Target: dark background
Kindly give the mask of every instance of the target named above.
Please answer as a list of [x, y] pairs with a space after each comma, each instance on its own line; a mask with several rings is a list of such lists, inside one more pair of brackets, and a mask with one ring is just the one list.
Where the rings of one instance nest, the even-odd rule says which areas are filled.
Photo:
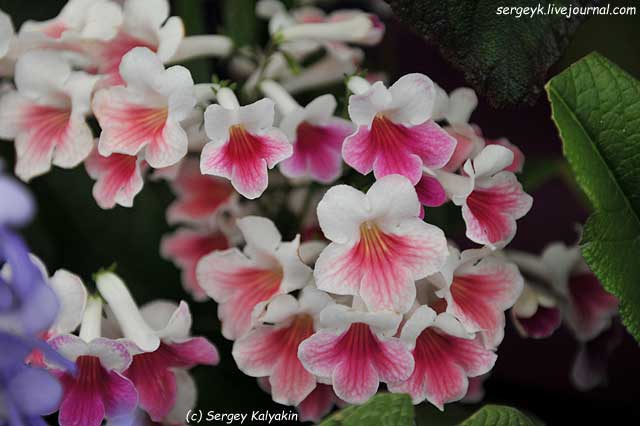
[[[158, 256], [159, 239], [170, 230], [164, 218], [164, 210], [173, 197], [164, 183], [148, 182], [136, 199], [134, 208], [105, 211], [98, 208], [91, 195], [92, 183], [81, 166], [73, 170], [56, 169], [30, 183], [39, 203], [39, 212], [35, 221], [25, 232], [33, 251], [43, 259], [51, 271], [63, 267], [81, 275], [91, 287], [91, 273], [116, 261], [119, 271], [140, 303], [159, 298], [191, 300], [182, 290], [178, 270]], [[619, 424], [614, 418], [621, 416], [623, 424], [640, 424], [639, 392], [640, 374], [638, 345], [625, 331], [621, 345], [611, 355], [608, 384], [588, 392], [575, 391], [568, 379], [577, 345], [570, 333], [562, 328], [547, 340], [521, 340], [511, 324], [507, 324], [506, 336], [498, 352], [498, 362], [485, 385], [487, 392], [485, 402], [513, 405], [534, 414], [549, 425], [582, 424]], [[576, 239], [575, 224], [584, 222], [588, 214], [588, 206], [575, 186], [561, 154], [561, 143], [551, 120], [548, 101], [543, 95], [535, 105], [495, 111], [483, 99], [471, 120], [480, 125], [488, 137], [506, 137], [521, 148], [527, 157], [522, 181], [535, 200], [532, 211], [519, 222], [518, 234], [511, 247], [539, 253], [547, 243], [558, 239], [572, 244]], [[275, 405], [258, 387], [255, 379], [245, 376], [237, 369], [231, 356], [231, 344], [221, 336], [214, 303], [191, 303], [195, 334], [203, 334], [214, 340], [223, 358], [219, 367], [194, 369], [200, 392], [198, 408], [229, 412], [268, 408], [278, 411], [284, 407]], [[386, 16], [387, 32], [382, 45], [367, 51], [367, 69], [385, 71], [392, 81], [407, 72], [423, 72], [448, 91], [465, 84], [460, 73], [447, 65], [436, 49], [391, 16]], [[549, 78], [590, 51], [597, 50], [638, 78], [640, 73], [640, 17], [593, 16], [580, 27], [561, 59], [550, 71]], [[173, 0], [172, 14], [182, 16], [189, 34], [220, 32], [224, 21], [232, 18], [235, 23], [231, 32], [237, 37], [265, 39], [264, 23], [255, 27], [250, 9], [225, 10], [223, 0]], [[27, 18], [41, 20], [55, 16], [64, 0], [0, 0], [0, 8], [12, 16], [16, 27]], [[477, 407], [450, 403], [442, 415], [427, 403], [417, 407], [417, 425], [453, 424]], [[189, 64], [196, 82], [207, 82], [212, 71], [224, 76], [224, 62], [200, 60]], [[454, 218], [444, 209], [426, 215], [435, 223], [459, 230], [459, 211]], [[0, 155], [11, 168], [14, 155], [11, 143], [0, 142]], [[362, 6], [362, 2], [336, 1], [332, 7]], [[640, 5], [632, 0], [613, 4]]]

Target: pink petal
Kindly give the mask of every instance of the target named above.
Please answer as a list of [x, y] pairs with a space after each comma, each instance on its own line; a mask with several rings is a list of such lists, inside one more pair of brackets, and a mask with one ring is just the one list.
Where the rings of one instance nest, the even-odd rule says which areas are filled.
[[423, 173], [422, 177], [415, 187], [420, 203], [429, 207], [437, 207], [443, 204], [447, 201], [447, 196], [445, 190], [438, 180], [438, 179], [426, 173]]
[[229, 248], [229, 243], [226, 236], [218, 232], [200, 231], [183, 228], [170, 235], [163, 237], [160, 250], [163, 257], [172, 260], [176, 265], [182, 269], [182, 282], [185, 289], [191, 293], [195, 300], [202, 301], [206, 299], [206, 294], [198, 282], [196, 274], [197, 263], [205, 256], [215, 250], [223, 250]]
[[283, 270], [272, 270], [256, 268], [241, 254], [232, 248], [224, 252], [215, 252], [200, 261], [197, 268], [198, 281], [205, 290], [218, 304], [218, 315], [223, 324], [223, 335], [228, 338], [234, 340], [240, 337], [249, 330], [251, 323], [251, 315], [254, 308], [258, 303], [269, 300], [279, 292], [283, 276]]
[[[72, 118], [70, 109], [41, 105], [31, 104], [24, 112], [21, 118], [23, 131], [19, 132], [15, 140], [17, 161], [16, 166], [16, 174], [24, 180], [29, 180], [33, 177], [46, 173], [50, 168], [55, 155], [54, 153], [58, 148], [62, 149], [61, 158], [61, 164], [67, 167], [75, 166], [87, 156], [91, 148], [92, 139], [90, 130], [84, 122]], [[86, 139], [90, 139], [87, 147]], [[78, 152], [75, 152], [77, 143]]]
[[593, 273], [588, 272], [575, 275], [570, 276], [568, 285], [570, 302], [570, 323], [578, 338], [582, 340], [589, 340], [595, 337], [608, 327], [613, 316], [616, 315], [618, 308], [618, 302], [617, 298], [606, 291]]
[[421, 178], [423, 165], [435, 169], [440, 168], [446, 164], [455, 149], [456, 141], [431, 120], [419, 125], [408, 127], [393, 122], [382, 116], [375, 116], [370, 129], [362, 126], [355, 133], [346, 139], [343, 148], [344, 161], [364, 175], [373, 169], [376, 179], [392, 174], [399, 174], [407, 177], [414, 186]]
[[529, 318], [519, 317], [512, 311], [512, 317], [515, 325], [522, 336], [536, 339], [550, 337], [557, 328], [561, 325], [562, 317], [559, 309], [553, 307], [550, 308], [539, 306], [535, 314]]
[[334, 181], [341, 174], [341, 153], [342, 143], [352, 130], [350, 124], [336, 119], [332, 125], [322, 126], [314, 125], [303, 121], [296, 129], [296, 139], [293, 143], [293, 155], [281, 163], [280, 168], [285, 176], [294, 177], [309, 176], [322, 183], [328, 183]]
[[445, 128], [445, 130], [457, 141], [455, 149], [451, 157], [447, 163], [442, 169], [448, 172], [455, 172], [459, 170], [467, 159], [472, 158], [484, 145], [483, 139], [479, 137], [471, 126], [464, 124], [456, 124]]
[[182, 163], [175, 180], [169, 182], [177, 198], [170, 206], [167, 213], [167, 221], [172, 224], [180, 222], [201, 224], [209, 220], [220, 207], [229, 201], [234, 193], [232, 186], [226, 180], [216, 177], [202, 175], [200, 171], [198, 160], [189, 158]]
[[261, 195], [267, 186], [267, 168], [271, 168], [276, 164], [291, 155], [293, 149], [284, 135], [274, 129], [261, 135], [251, 133], [240, 126], [232, 126], [229, 132], [229, 140], [220, 147], [213, 142], [206, 145], [202, 152], [201, 169], [204, 173], [216, 175], [230, 178], [233, 186], [239, 193], [250, 199], [254, 199]]
[[176, 163], [187, 153], [187, 137], [183, 129], [170, 118], [168, 106], [151, 106], [133, 103], [130, 99], [132, 95], [128, 90], [122, 87], [116, 87], [99, 91], [95, 96], [93, 102], [93, 110], [102, 129], [99, 144], [100, 153], [106, 156], [115, 153], [135, 155], [146, 147], [146, 161], [154, 168], [166, 167]]
[[516, 266], [490, 258], [485, 258], [481, 262], [464, 272], [455, 272], [450, 289], [450, 295], [446, 311], [456, 316], [469, 332], [482, 331], [488, 347], [496, 346], [503, 337], [504, 325], [504, 316], [503, 311], [511, 307], [521, 292], [523, 284], [522, 278]]
[[408, 393], [412, 396], [414, 404], [419, 403], [426, 399], [442, 410], [445, 403], [459, 400], [464, 397], [467, 392], [468, 383], [467, 376], [476, 376], [488, 372], [495, 362], [496, 356], [493, 352], [484, 349], [481, 343], [475, 340], [464, 339], [440, 333], [433, 328], [427, 328], [418, 337], [413, 354], [415, 361], [415, 368], [409, 379], [404, 382], [390, 385], [390, 391]]
[[302, 422], [314, 422], [316, 423], [323, 419], [331, 410], [335, 402], [336, 397], [331, 386], [323, 384], [317, 384], [316, 388], [297, 406], [300, 416], [299, 420]]
[[477, 186], [467, 198], [462, 210], [464, 220], [467, 226], [466, 234], [469, 239], [480, 244], [506, 244], [514, 237], [516, 229], [516, 220], [525, 215], [530, 210], [533, 199], [523, 191], [514, 174], [509, 172], [500, 172], [483, 184]]
[[132, 382], [115, 371], [110, 373], [102, 383], [103, 389], [103, 399], [107, 417], [117, 417], [129, 414], [133, 412], [138, 404], [138, 394]]
[[189, 368], [198, 365], [216, 365], [219, 361], [219, 355], [215, 346], [204, 337], [192, 337], [182, 342], [174, 343], [161, 344], [160, 353], [172, 367]]
[[118, 204], [128, 207], [132, 207], [134, 198], [141, 190], [143, 186], [142, 172], [140, 164], [136, 156], [131, 156], [123, 154], [113, 154], [108, 157], [101, 156], [96, 148], [85, 162], [85, 166], [89, 175], [97, 181], [93, 188], [93, 195], [100, 207], [104, 209], [109, 209], [114, 207]]
[[318, 332], [303, 342], [299, 349], [298, 355], [305, 368], [314, 374], [323, 377], [331, 377], [336, 395], [340, 398], [350, 403], [362, 403], [369, 399], [377, 390], [379, 381], [394, 382], [405, 380], [409, 377], [413, 368], [412, 358], [406, 346], [395, 338], [383, 339], [375, 335], [367, 324], [359, 323], [353, 323], [346, 332], [338, 336], [328, 332]]

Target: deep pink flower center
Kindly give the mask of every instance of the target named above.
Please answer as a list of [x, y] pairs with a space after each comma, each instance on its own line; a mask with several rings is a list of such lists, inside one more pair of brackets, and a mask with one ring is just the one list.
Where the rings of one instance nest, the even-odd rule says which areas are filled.
[[381, 352], [380, 343], [377, 337], [372, 332], [368, 324], [362, 323], [353, 323], [345, 334], [341, 337], [336, 346], [336, 350], [340, 353], [345, 353], [354, 359], [360, 359], [372, 357]]
[[76, 364], [78, 371], [76, 382], [76, 384], [83, 392], [92, 393], [102, 388], [105, 375], [106, 375], [106, 371], [102, 366], [99, 358], [94, 356], [84, 355], [77, 358]]

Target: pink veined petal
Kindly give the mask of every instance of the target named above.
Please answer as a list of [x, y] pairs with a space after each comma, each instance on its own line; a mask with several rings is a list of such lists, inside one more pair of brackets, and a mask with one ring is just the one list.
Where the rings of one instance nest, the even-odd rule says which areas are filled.
[[490, 370], [495, 362], [496, 356], [493, 352], [484, 349], [480, 343], [475, 340], [468, 340], [440, 333], [431, 327], [422, 332], [416, 341], [416, 345], [413, 351], [416, 367], [407, 381], [389, 385], [391, 392], [408, 392], [412, 397], [414, 404], [420, 403], [426, 399], [442, 410], [445, 403], [459, 400], [464, 397], [467, 392], [468, 382], [467, 376], [477, 376]]
[[420, 203], [429, 207], [437, 207], [443, 204], [447, 201], [447, 196], [445, 190], [438, 180], [438, 179], [430, 175], [423, 173], [422, 177], [415, 187]]
[[491, 347], [496, 346], [503, 337], [504, 325], [504, 311], [512, 305], [520, 294], [522, 286], [522, 279], [516, 267], [512, 265], [489, 259], [485, 259], [467, 272], [454, 274], [453, 281], [450, 287], [450, 300], [448, 300], [447, 311], [457, 317], [465, 327], [470, 332], [481, 331], [484, 335], [487, 345]]
[[109, 373], [101, 385], [103, 390], [103, 399], [107, 418], [112, 418], [126, 415], [132, 413], [138, 404], [138, 393], [132, 382], [117, 372], [114, 371]]
[[331, 386], [329, 385], [319, 383], [316, 387], [297, 407], [300, 417], [300, 422], [318, 422], [326, 416], [331, 410], [335, 402], [336, 397]]
[[183, 222], [200, 224], [205, 222], [224, 204], [229, 201], [234, 192], [232, 187], [226, 180], [216, 177], [202, 175], [197, 159], [186, 159], [182, 164], [175, 180], [170, 182], [172, 188], [177, 195], [177, 199], [170, 206], [167, 213], [167, 220], [171, 223]]
[[350, 124], [337, 121], [331, 125], [323, 126], [314, 125], [304, 121], [296, 128], [296, 139], [293, 144], [293, 155], [281, 163], [280, 168], [285, 176], [294, 177], [309, 176], [322, 183], [329, 183], [336, 179], [341, 173], [341, 153], [342, 143], [352, 130]]
[[273, 270], [256, 268], [240, 253], [231, 249], [224, 252], [215, 252], [200, 261], [197, 270], [198, 279], [200, 284], [211, 297], [218, 302], [218, 315], [223, 324], [223, 335], [228, 338], [234, 340], [240, 337], [249, 330], [251, 323], [251, 315], [254, 308], [260, 302], [267, 301], [280, 292], [280, 286], [284, 275], [282, 269]]
[[108, 374], [106, 370], [101, 366], [98, 358], [90, 356], [80, 356], [76, 362], [78, 370], [75, 378], [68, 373], [64, 373], [59, 376], [64, 389], [64, 396], [60, 407], [59, 418], [59, 422], [61, 426], [77, 426], [80, 424], [88, 426], [99, 426], [105, 416], [105, 406], [102, 397], [101, 387]]
[[15, 141], [17, 161], [16, 166], [16, 174], [24, 180], [29, 180], [33, 177], [47, 172], [50, 168], [56, 147], [64, 144], [69, 136], [71, 113], [70, 109], [33, 104], [26, 108], [21, 126], [24, 130], [18, 133]]
[[85, 166], [89, 175], [97, 181], [93, 188], [93, 195], [100, 207], [104, 209], [109, 209], [114, 207], [118, 204], [128, 207], [132, 207], [134, 198], [141, 190], [143, 186], [141, 167], [136, 156], [131, 156], [123, 154], [112, 154], [107, 157], [101, 156], [96, 148], [91, 154], [85, 162]]
[[618, 307], [618, 302], [617, 298], [606, 291], [593, 273], [588, 272], [571, 275], [569, 278], [568, 289], [569, 289], [571, 325], [579, 339], [584, 340], [589, 340], [595, 337], [603, 331], [610, 323], [613, 316], [617, 313]]
[[167, 167], [175, 163], [187, 153], [187, 135], [181, 127], [170, 119], [167, 106], [150, 106], [131, 103], [127, 89], [119, 87], [99, 91], [95, 96], [93, 103], [93, 109], [102, 129], [99, 144], [100, 154], [107, 155], [114, 153], [136, 155], [146, 147], [147, 161], [152, 167], [157, 168]]
[[422, 175], [422, 165], [436, 169], [445, 165], [453, 153], [456, 144], [455, 140], [431, 120], [417, 126], [407, 127], [393, 122], [383, 116], [376, 116], [373, 121], [370, 130], [363, 126], [359, 128], [357, 132], [346, 139], [343, 149], [343, 155], [346, 162], [364, 175], [373, 169], [376, 179], [392, 174], [400, 174], [409, 179], [413, 185], [417, 184]]
[[516, 226], [516, 220], [525, 215], [530, 210], [533, 199], [523, 191], [514, 174], [509, 172], [500, 172], [488, 180], [487, 184], [478, 185], [467, 198], [462, 210], [464, 220], [467, 226], [467, 237], [473, 241], [482, 244], [490, 244], [507, 243], [515, 236]]
[[189, 368], [195, 365], [202, 364], [211, 365], [216, 364], [219, 360], [218, 352], [212, 344], [202, 337], [189, 338], [186, 342], [168, 344], [163, 342], [157, 350], [153, 352], [135, 355], [131, 365], [124, 374], [134, 383], [140, 397], [140, 404], [149, 414], [153, 421], [160, 421], [171, 411], [176, 400], [176, 380], [173, 368]]
[[535, 314], [529, 318], [519, 317], [511, 310], [512, 318], [517, 329], [522, 336], [538, 339], [551, 336], [561, 324], [562, 319], [561, 314], [559, 309], [554, 307], [546, 308], [548, 307], [539, 306]]
[[483, 143], [482, 139], [478, 136], [470, 126], [466, 125], [454, 125], [446, 128], [446, 130], [456, 141], [455, 149], [451, 157], [442, 169], [448, 172], [455, 172], [459, 170], [467, 159], [472, 158], [477, 151], [482, 147]]
[[[360, 295], [370, 310], [393, 310], [399, 312], [407, 312], [415, 299], [415, 280], [435, 271], [444, 261], [446, 243], [443, 237], [436, 236], [430, 227], [424, 223], [414, 224], [405, 229], [411, 232], [394, 234], [385, 232], [373, 223], [365, 222], [360, 227], [360, 241], [348, 249], [333, 243], [321, 254], [316, 264], [315, 276], [318, 288], [338, 294]], [[428, 266], [429, 271], [421, 271], [424, 266]]]
[[134, 360], [131, 367], [124, 373], [134, 384], [139, 396], [139, 404], [149, 415], [155, 421], [159, 421], [167, 415], [171, 410], [176, 400], [176, 380], [174, 372], [170, 371], [167, 366], [151, 354], [134, 355]]
[[307, 370], [321, 377], [331, 377], [336, 395], [340, 398], [350, 403], [361, 403], [369, 399], [376, 391], [380, 380], [384, 381], [391, 380], [395, 382], [407, 379], [413, 369], [413, 363], [408, 348], [394, 338], [380, 339], [371, 330], [368, 324], [361, 323], [355, 323], [350, 325], [349, 329], [338, 336], [328, 332], [319, 332], [303, 342], [299, 349], [299, 358]]
[[205, 256], [215, 250], [224, 250], [229, 248], [229, 243], [226, 237], [222, 233], [216, 232], [191, 230], [185, 228], [177, 231], [173, 234], [164, 237], [161, 243], [161, 253], [164, 258], [170, 259], [178, 266], [182, 269], [182, 282], [185, 289], [191, 293], [195, 300], [202, 301], [206, 299], [206, 294], [198, 282], [196, 274], [197, 263]]
[[259, 135], [255, 135], [249, 132], [241, 126], [231, 126], [229, 140], [220, 146], [208, 144], [203, 151], [201, 165], [202, 172], [230, 178], [233, 187], [241, 194], [250, 199], [254, 199], [261, 195], [268, 185], [267, 170], [292, 154], [292, 148], [283, 134], [271, 132]]

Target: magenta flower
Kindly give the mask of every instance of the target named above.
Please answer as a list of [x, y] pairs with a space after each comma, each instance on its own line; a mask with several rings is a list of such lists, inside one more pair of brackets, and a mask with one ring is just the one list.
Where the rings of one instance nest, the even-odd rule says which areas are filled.
[[525, 284], [523, 291], [511, 310], [511, 316], [514, 324], [521, 336], [534, 338], [536, 339], [549, 337], [561, 325], [562, 317], [560, 310], [556, 305], [554, 298], [542, 292], [531, 286]]

